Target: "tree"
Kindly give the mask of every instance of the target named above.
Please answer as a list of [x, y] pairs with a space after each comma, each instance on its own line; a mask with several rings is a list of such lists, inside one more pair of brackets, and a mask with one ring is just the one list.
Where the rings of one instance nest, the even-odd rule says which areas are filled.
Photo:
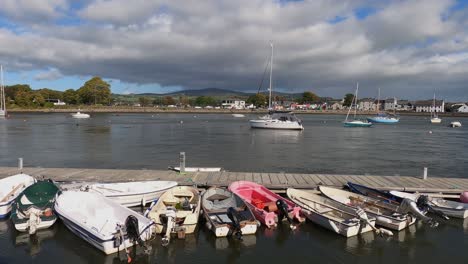
[[206, 106], [211, 105], [211, 106], [216, 104], [216, 100], [212, 97], [208, 96], [198, 96], [195, 101], [195, 105], [200, 106]]
[[310, 103], [319, 101], [320, 99], [317, 95], [309, 91], [307, 91], [303, 93], [302, 97], [299, 101], [302, 103]]
[[152, 100], [150, 98], [146, 97], [139, 97], [138, 99], [140, 106], [145, 107], [143, 106], [148, 106], [152, 104]]
[[267, 98], [264, 94], [258, 93], [254, 95], [253, 95], [248, 98], [246, 102], [249, 104], [252, 104], [257, 107], [263, 107], [267, 105]]
[[354, 96], [354, 95], [349, 93], [345, 95], [344, 100], [343, 106], [350, 107], [352, 103]]
[[23, 90], [19, 90], [15, 95], [14, 100], [16, 105], [23, 107], [27, 107], [31, 105], [33, 96], [31, 92]]
[[15, 85], [9, 86], [5, 86], [5, 93], [6, 97], [8, 97], [13, 100], [16, 100], [16, 97], [19, 92], [32, 92], [32, 90], [29, 85], [19, 84]]
[[162, 104], [165, 105], [175, 105], [175, 100], [170, 96], [165, 96], [162, 100]]
[[75, 104], [79, 104], [80, 102], [80, 97], [78, 94], [78, 92], [72, 89], [66, 89], [68, 90], [64, 91], [62, 96], [65, 103], [74, 105]]
[[63, 100], [63, 93], [59, 91], [52, 90], [47, 88], [44, 88], [36, 91], [41, 94], [41, 96], [45, 99], [56, 99]]
[[110, 84], [106, 82], [99, 77], [94, 77], [89, 80], [77, 91], [81, 102], [87, 104], [109, 104], [111, 97]]
[[40, 92], [35, 92], [35, 93], [32, 98], [33, 98], [33, 101], [36, 106], [44, 106], [46, 102], [44, 97], [43, 96]]

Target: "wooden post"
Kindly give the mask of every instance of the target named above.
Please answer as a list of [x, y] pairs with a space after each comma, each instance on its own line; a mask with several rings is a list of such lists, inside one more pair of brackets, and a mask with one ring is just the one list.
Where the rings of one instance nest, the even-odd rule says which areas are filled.
[[22, 170], [23, 168], [23, 158], [18, 158], [18, 170]]
[[185, 161], [186, 157], [185, 156], [185, 152], [180, 152], [179, 158], [180, 164], [180, 173], [185, 173]]
[[428, 172], [428, 168], [426, 167], [424, 167], [423, 180], [427, 180]]

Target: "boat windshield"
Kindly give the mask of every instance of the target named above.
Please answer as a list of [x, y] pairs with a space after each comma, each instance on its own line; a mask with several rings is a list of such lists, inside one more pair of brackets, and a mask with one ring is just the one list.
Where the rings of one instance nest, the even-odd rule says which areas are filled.
[[271, 117], [272, 119], [276, 119], [282, 121], [289, 121], [293, 122], [300, 121], [293, 113], [274, 113]]

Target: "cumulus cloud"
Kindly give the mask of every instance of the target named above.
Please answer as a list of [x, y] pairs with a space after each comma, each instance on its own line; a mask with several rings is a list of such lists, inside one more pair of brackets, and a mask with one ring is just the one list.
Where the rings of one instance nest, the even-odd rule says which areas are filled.
[[68, 6], [66, 0], [2, 0], [0, 6], [0, 14], [13, 20], [20, 23], [25, 22], [34, 22], [39, 23], [46, 22], [50, 22], [50, 20], [58, 18], [63, 10]]
[[[20, 65], [29, 65], [29, 69], [50, 67], [65, 75], [97, 75], [139, 85], [174, 86], [193, 88], [215, 87], [254, 91], [258, 86], [269, 52], [269, 40], [275, 43], [274, 86], [278, 89], [297, 92], [311, 89], [322, 95], [338, 97], [351, 90], [356, 81], [360, 81], [364, 93], [373, 94], [379, 86], [391, 96], [409, 97], [427, 95], [436, 87], [446, 97], [462, 94], [468, 80], [468, 13], [466, 9], [454, 8], [456, 2], [449, 0], [401, 0], [384, 2], [341, 0], [292, 1], [242, 0], [236, 1], [218, 0], [189, 2], [160, 0], [152, 1], [95, 0], [84, 3], [77, 11], [69, 8], [65, 12], [76, 18], [80, 23], [66, 25], [55, 22], [30, 26], [26, 32], [19, 33], [11, 28], [0, 29], [0, 57], [21, 71]], [[61, 16], [61, 10], [70, 5], [60, 0], [54, 0], [40, 13], [52, 18]], [[370, 7], [374, 11], [364, 16], [357, 15], [356, 10]], [[7, 18], [14, 22], [22, 18], [10, 14]]]
[[34, 76], [34, 79], [38, 81], [46, 80], [49, 81], [56, 80], [62, 78], [63, 76], [58, 69], [50, 69], [47, 71], [40, 72]]

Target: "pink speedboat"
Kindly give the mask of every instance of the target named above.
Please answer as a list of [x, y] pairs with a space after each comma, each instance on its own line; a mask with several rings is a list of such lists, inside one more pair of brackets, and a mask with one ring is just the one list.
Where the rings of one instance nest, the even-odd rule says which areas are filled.
[[229, 190], [237, 195], [244, 200], [259, 221], [264, 224], [269, 228], [276, 227], [278, 222], [286, 218], [290, 224], [291, 228], [294, 228], [293, 219], [295, 219], [299, 222], [303, 222], [305, 219], [301, 214], [301, 208], [289, 200], [271, 191], [265, 187], [256, 183], [247, 181], [239, 181], [229, 184]]

